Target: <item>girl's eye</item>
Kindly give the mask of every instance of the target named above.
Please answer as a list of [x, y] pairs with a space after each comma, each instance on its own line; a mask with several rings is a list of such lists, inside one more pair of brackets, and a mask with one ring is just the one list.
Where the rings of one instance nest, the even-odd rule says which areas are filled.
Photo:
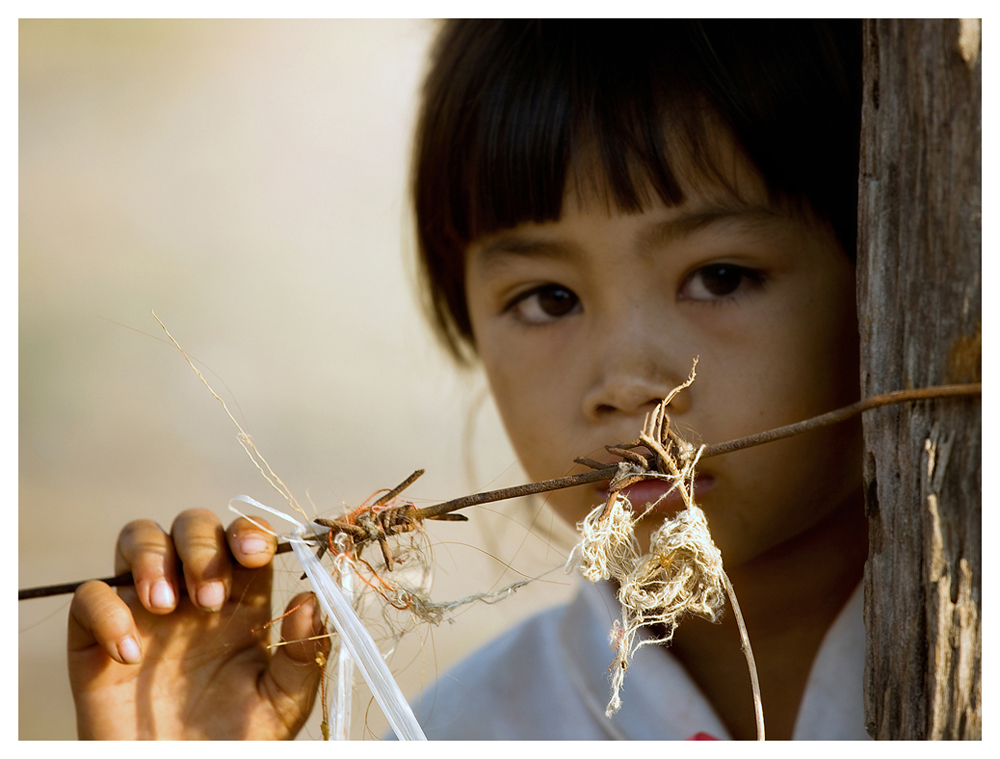
[[765, 276], [763, 272], [734, 264], [720, 263], [701, 267], [692, 273], [683, 284], [680, 293], [681, 299], [700, 301], [713, 301], [722, 299], [735, 294], [742, 288], [757, 288], [764, 282]]
[[559, 285], [547, 284], [532, 289], [518, 295], [506, 306], [504, 310], [513, 314], [520, 320], [529, 324], [545, 324], [569, 315], [578, 311], [580, 307], [579, 298], [570, 290]]

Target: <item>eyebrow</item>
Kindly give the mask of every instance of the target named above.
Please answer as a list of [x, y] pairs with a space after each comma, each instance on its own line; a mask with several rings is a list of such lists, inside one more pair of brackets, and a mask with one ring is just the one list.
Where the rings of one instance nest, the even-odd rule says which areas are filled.
[[683, 238], [709, 227], [725, 225], [750, 230], [762, 229], [782, 219], [787, 218], [785, 214], [763, 205], [745, 205], [741, 204], [701, 211], [695, 211], [677, 218], [654, 223], [639, 236], [638, 242], [641, 249], [647, 249]]
[[579, 254], [574, 244], [561, 241], [535, 237], [530, 234], [510, 231], [499, 235], [485, 243], [475, 251], [475, 264], [488, 276], [497, 275], [517, 260], [530, 259], [571, 260]]
[[517, 256], [535, 256], [539, 255], [556, 258], [565, 258], [571, 255], [569, 248], [562, 242], [543, 239], [535, 239], [520, 233], [503, 233], [481, 247], [479, 251], [480, 257], [486, 259], [495, 257], [499, 254], [507, 254]]

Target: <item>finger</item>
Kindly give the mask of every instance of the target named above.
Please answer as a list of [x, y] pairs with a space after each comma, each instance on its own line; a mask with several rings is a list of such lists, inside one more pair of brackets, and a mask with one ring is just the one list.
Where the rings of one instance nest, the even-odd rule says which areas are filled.
[[74, 595], [70, 608], [67, 636], [67, 646], [70, 654], [80, 653], [96, 645], [116, 661], [122, 664], [136, 664], [141, 661], [142, 655], [135, 623], [128, 605], [116, 592], [103, 582], [91, 581], [78, 588]]
[[262, 688], [278, 714], [289, 727], [297, 725], [306, 719], [311, 710], [329, 647], [329, 639], [325, 636], [320, 607], [311, 592], [297, 595], [290, 603], [288, 609], [298, 608], [284, 619], [281, 628], [281, 639], [283, 644], [278, 646], [262, 682]]
[[179, 590], [177, 558], [171, 538], [156, 523], [149, 520], [138, 520], [130, 523], [124, 527], [119, 536], [116, 553], [116, 572], [120, 573], [131, 570], [136, 594], [143, 607], [156, 614], [167, 614], [176, 607]]
[[235, 520], [226, 531], [226, 537], [229, 548], [235, 559], [243, 566], [249, 568], [258, 568], [264, 566], [270, 562], [274, 555], [277, 547], [277, 537], [269, 531], [271, 526], [261, 518], [252, 520], [242, 517]]
[[174, 521], [171, 532], [175, 549], [183, 567], [184, 580], [188, 594], [195, 606], [205, 611], [219, 611], [228, 598], [231, 587], [231, 558], [220, 519], [213, 513], [206, 510], [190, 510], [181, 513]]

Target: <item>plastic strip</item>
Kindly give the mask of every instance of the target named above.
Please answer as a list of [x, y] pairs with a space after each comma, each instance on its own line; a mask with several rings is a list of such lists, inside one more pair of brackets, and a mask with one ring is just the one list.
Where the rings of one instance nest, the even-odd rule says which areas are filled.
[[[354, 674], [354, 660], [347, 646], [339, 641], [334, 695], [335, 706], [331, 733], [336, 740], [349, 740], [350, 735]], [[335, 548], [340, 551], [335, 558], [335, 566], [339, 586], [348, 602], [353, 606], [354, 596], [354, 570], [348, 555], [343, 551], [349, 541], [342, 532], [334, 538]]]
[[261, 509], [296, 526], [293, 536], [287, 539], [310, 581], [322, 608], [339, 634], [342, 647], [346, 648], [380, 706], [391, 728], [399, 740], [427, 740], [410, 707], [384, 661], [373, 639], [354, 610], [352, 605], [313, 552], [314, 548], [304, 539], [308, 527], [289, 515], [265, 505], [245, 495], [240, 495], [230, 501], [230, 509], [239, 514], [233, 503], [239, 501]]
[[[346, 598], [308, 546], [298, 541], [292, 541], [292, 547], [311, 582], [323, 609], [336, 628], [342, 642], [347, 648], [384, 713], [391, 728], [399, 740], [427, 740], [423, 732], [370, 635]], [[300, 539], [305, 528], [301, 525], [295, 532]]]

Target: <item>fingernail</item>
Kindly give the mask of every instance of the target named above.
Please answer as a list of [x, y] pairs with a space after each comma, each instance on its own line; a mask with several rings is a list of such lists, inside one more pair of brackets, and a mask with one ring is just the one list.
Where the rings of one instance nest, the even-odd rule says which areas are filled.
[[175, 603], [175, 597], [171, 586], [166, 580], [160, 579], [154, 583], [150, 590], [150, 603], [152, 607], [159, 609], [172, 609]]
[[224, 586], [219, 580], [202, 585], [197, 591], [196, 597], [199, 606], [206, 610], [214, 611], [221, 608], [225, 600], [225, 591]]
[[240, 548], [241, 552], [247, 555], [251, 555], [265, 552], [268, 547], [268, 542], [260, 536], [253, 535], [243, 538], [240, 542]]
[[117, 647], [121, 661], [127, 664], [138, 664], [141, 660], [141, 653], [140, 648], [135, 638], [130, 635], [120, 640]]

